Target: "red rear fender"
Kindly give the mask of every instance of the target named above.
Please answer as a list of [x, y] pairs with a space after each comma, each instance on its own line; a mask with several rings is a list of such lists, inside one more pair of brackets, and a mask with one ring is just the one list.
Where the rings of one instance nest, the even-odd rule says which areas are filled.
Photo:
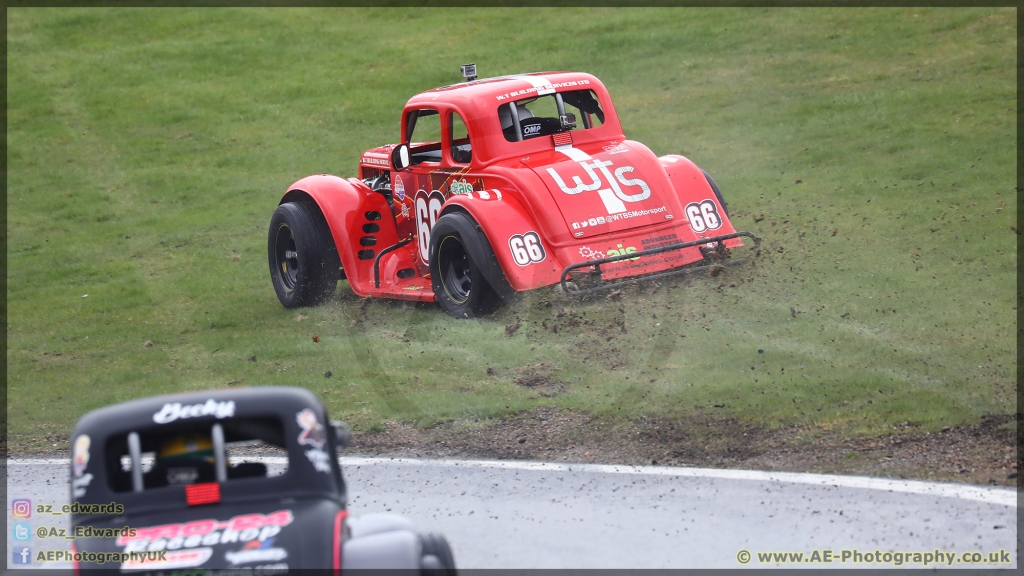
[[373, 261], [379, 251], [398, 242], [397, 230], [392, 212], [386, 200], [382, 195], [372, 191], [358, 179], [345, 179], [329, 175], [308, 176], [292, 185], [281, 202], [298, 201], [305, 195], [315, 201], [324, 215], [336, 244], [345, 274], [354, 293], [364, 297], [371, 293], [373, 285]]
[[[668, 155], [658, 158], [668, 176], [680, 204], [683, 209], [682, 219], [689, 228], [693, 235], [687, 239], [694, 239], [731, 233], [736, 231], [732, 225], [725, 210], [702, 170], [687, 158], [679, 155]], [[726, 246], [733, 247], [742, 246], [742, 240], [737, 238], [725, 241]]]
[[556, 260], [554, 247], [545, 240], [540, 229], [520, 202], [511, 194], [506, 191], [492, 189], [453, 196], [444, 205], [442, 214], [454, 210], [461, 209], [469, 213], [480, 226], [488, 239], [509, 284], [516, 291], [530, 290], [558, 282], [563, 266]]

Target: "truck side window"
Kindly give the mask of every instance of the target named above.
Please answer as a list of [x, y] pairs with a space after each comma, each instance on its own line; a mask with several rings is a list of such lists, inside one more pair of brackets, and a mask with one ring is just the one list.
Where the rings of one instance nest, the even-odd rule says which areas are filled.
[[469, 163], [472, 159], [472, 150], [467, 127], [458, 113], [454, 112], [451, 115], [450, 131], [451, 149], [451, 155], [453, 162], [463, 164]]

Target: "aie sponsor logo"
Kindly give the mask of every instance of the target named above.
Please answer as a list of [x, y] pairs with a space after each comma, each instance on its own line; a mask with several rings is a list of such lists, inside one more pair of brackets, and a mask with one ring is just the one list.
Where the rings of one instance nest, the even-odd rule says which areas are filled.
[[209, 398], [205, 403], [184, 406], [180, 403], [166, 403], [161, 410], [153, 415], [154, 422], [162, 424], [171, 422], [180, 419], [212, 415], [219, 419], [234, 416], [235, 408], [234, 401], [219, 402]]
[[[596, 260], [629, 254], [639, 251], [635, 246], [629, 246], [625, 247], [620, 243], [614, 248], [607, 249], [603, 252], [591, 249], [587, 246], [580, 247], [580, 252], [581, 256], [589, 260]], [[641, 257], [638, 256], [627, 260], [637, 260]]]
[[467, 194], [473, 191], [473, 186], [464, 180], [454, 181], [449, 184], [449, 191], [451, 195]]
[[[616, 248], [605, 250], [606, 257], [610, 257], [619, 256], [625, 254], [633, 253], [637, 251], [636, 247], [632, 246], [624, 247], [620, 242]], [[630, 260], [638, 260], [640, 256], [628, 259]]]

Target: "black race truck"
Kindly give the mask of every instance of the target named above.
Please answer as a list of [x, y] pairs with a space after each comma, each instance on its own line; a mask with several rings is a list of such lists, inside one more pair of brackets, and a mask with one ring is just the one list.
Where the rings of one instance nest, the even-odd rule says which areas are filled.
[[72, 436], [71, 497], [72, 529], [77, 536], [73, 550], [76, 568], [170, 573], [216, 569], [267, 575], [306, 569], [344, 571], [367, 568], [399, 569], [447, 576], [456, 572], [450, 548], [443, 536], [417, 532], [409, 520], [396, 514], [369, 514], [352, 519], [346, 511], [346, 488], [337, 456], [351, 437], [345, 424], [330, 422], [324, 406], [316, 396], [301, 388], [257, 387], [167, 395], [123, 403], [90, 412], [79, 421]]

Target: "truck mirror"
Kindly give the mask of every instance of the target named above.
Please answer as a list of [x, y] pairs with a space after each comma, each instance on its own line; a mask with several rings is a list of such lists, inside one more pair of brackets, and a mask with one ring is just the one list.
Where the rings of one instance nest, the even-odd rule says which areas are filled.
[[391, 154], [391, 161], [392, 169], [396, 171], [402, 171], [409, 167], [410, 163], [410, 156], [408, 144], [403, 143], [394, 148]]
[[351, 429], [344, 421], [332, 421], [331, 425], [334, 430], [337, 446], [339, 450], [343, 450], [349, 446], [351, 442]]

